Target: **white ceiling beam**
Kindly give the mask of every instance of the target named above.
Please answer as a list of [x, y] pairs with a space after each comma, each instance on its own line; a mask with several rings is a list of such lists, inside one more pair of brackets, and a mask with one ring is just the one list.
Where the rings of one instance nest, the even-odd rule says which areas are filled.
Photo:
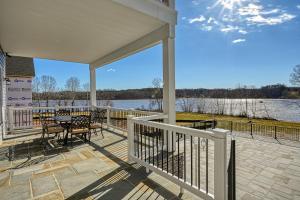
[[160, 28], [140, 38], [135, 41], [120, 48], [90, 63], [90, 66], [94, 68], [98, 68], [116, 61], [129, 56], [143, 50], [147, 48], [149, 48], [161, 42], [163, 39], [168, 37], [170, 33], [168, 25], [165, 25]]
[[158, 19], [167, 23], [171, 25], [176, 25], [177, 23], [177, 11], [173, 8], [167, 6], [162, 3], [155, 0], [111, 0], [113, 1], [123, 5], [123, 6], [131, 8], [150, 16]]

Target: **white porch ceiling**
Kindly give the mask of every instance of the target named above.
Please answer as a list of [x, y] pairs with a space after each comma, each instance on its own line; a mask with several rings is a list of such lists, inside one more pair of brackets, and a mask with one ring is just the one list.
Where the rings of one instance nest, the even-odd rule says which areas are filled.
[[167, 23], [158, 19], [110, 0], [0, 0], [0, 43], [3, 49], [11, 55], [19, 56], [43, 58], [84, 63], [90, 63], [142, 37]]

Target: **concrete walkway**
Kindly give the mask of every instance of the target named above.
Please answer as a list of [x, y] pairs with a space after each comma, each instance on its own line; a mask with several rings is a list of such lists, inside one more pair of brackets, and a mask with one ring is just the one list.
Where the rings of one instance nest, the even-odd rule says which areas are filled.
[[[127, 140], [125, 136], [119, 133], [104, 131], [105, 139], [100, 136], [93, 136], [91, 144], [85, 144], [81, 142], [75, 142], [74, 147], [63, 148], [53, 140], [45, 150], [38, 141], [33, 138], [6, 141], [0, 147], [0, 199], [124, 199], [199, 199], [188, 192], [180, 195], [178, 186], [154, 173], [147, 174], [144, 168], [134, 164], [127, 164]], [[300, 149], [298, 148], [244, 138], [237, 138], [237, 199], [300, 199]], [[10, 152], [15, 152], [13, 161], [9, 161], [7, 157]], [[27, 158], [29, 152], [31, 157]]]

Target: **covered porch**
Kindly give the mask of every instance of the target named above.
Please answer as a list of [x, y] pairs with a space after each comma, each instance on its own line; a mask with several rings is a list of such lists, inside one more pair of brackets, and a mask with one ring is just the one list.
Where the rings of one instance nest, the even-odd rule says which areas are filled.
[[[0, 10], [0, 26], [1, 30], [0, 39], [1, 51], [3, 55], [12, 56], [19, 56], [35, 58], [41, 58], [89, 64], [90, 78], [90, 105], [94, 107], [97, 106], [96, 91], [97, 79], [102, 77], [96, 77], [96, 69], [113, 62], [158, 44], [162, 42], [163, 90], [163, 113], [166, 115], [165, 122], [171, 124], [175, 124], [175, 30], [175, 26], [177, 22], [177, 14], [174, 0], [154, 0], [144, 1], [130, 0], [126, 1], [112, 0], [99, 1], [91, 0], [88, 3], [79, 1], [41, 1], [37, 2], [33, 0], [25, 2], [16, 0], [14, 1], [2, 0]], [[9, 119], [9, 112], [6, 107], [6, 93], [1, 91], [3, 102], [2, 106], [3, 128], [4, 135], [8, 129], [9, 123], [13, 120]], [[2, 88], [5, 92], [6, 88], [5, 81], [2, 81]]]

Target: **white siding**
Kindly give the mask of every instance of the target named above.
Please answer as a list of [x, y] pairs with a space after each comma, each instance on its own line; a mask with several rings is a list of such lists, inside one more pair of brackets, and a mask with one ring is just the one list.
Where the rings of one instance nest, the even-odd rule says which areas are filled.
[[5, 119], [6, 97], [6, 83], [4, 78], [5, 74], [5, 65], [6, 57], [4, 52], [3, 52], [0, 47], [0, 100], [1, 98], [0, 105], [1, 110], [0, 115], [0, 135], [0, 142], [1, 144], [3, 133], [4, 135], [5, 125]]

